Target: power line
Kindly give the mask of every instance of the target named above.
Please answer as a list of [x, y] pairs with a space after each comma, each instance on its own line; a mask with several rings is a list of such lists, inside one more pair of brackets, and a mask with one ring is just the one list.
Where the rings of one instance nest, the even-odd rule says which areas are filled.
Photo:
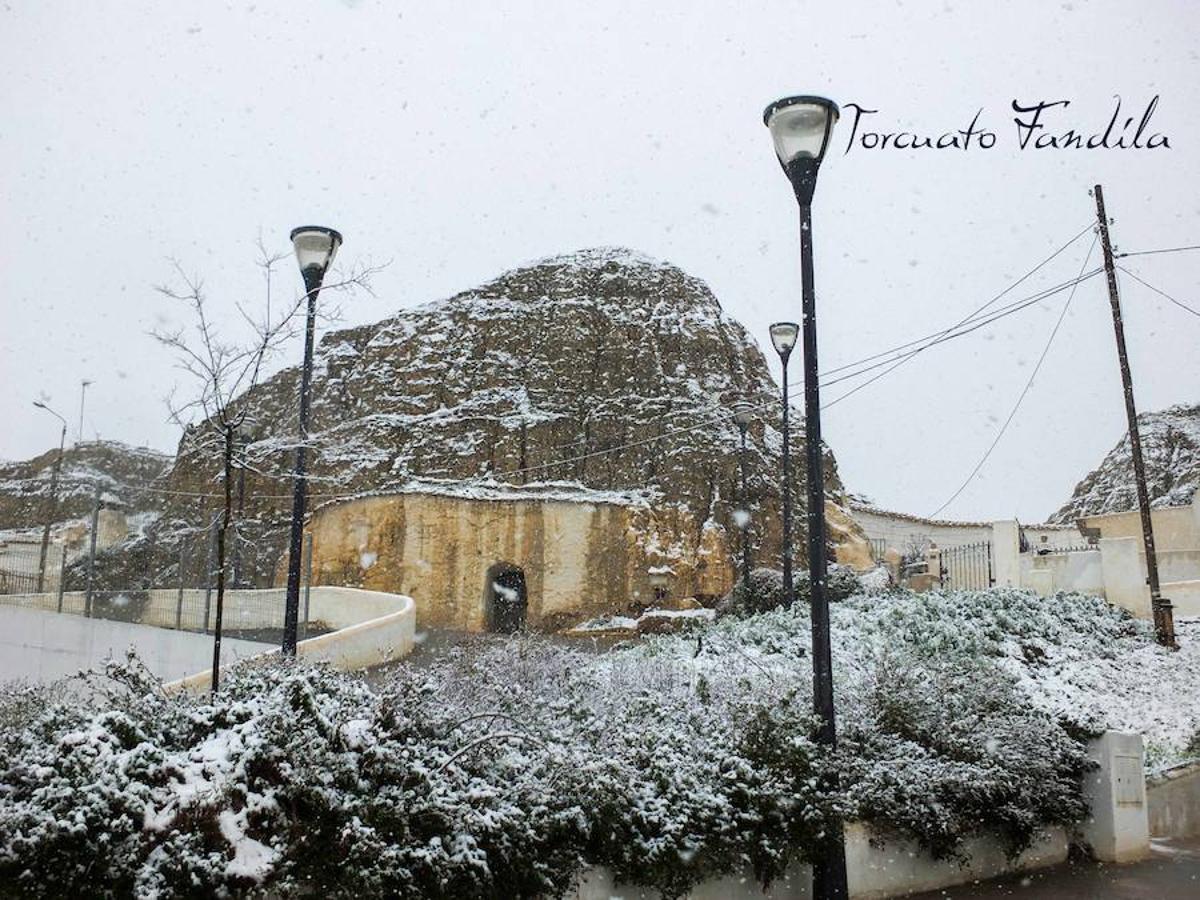
[[1087, 225], [1047, 257], [996, 295], [945, 331], [935, 333], [868, 357], [853, 363], [826, 371], [822, 375], [834, 374], [843, 370], [911, 346], [923, 342], [929, 338], [939, 336], [970, 321], [1026, 280], [1062, 253], [1094, 226], [1089, 221]]
[[[1041, 354], [1022, 391], [1004, 423], [987, 449], [958, 489], [940, 506], [927, 517], [933, 519], [953, 502], [964, 491], [981, 469], [1004, 435], [1030, 390], [1039, 371], [1048, 355], [1049, 351], [1070, 307], [1078, 285], [1082, 281], [1077, 281], [1070, 293], [1049, 336]], [[1087, 264], [1098, 240], [1098, 235], [1093, 241], [1081, 266], [1081, 275]]]
[[823, 387], [856, 377], [874, 369], [895, 362], [887, 370], [822, 406], [825, 409], [838, 403], [889, 373], [912, 357], [933, 346], [971, 333], [1002, 318], [1041, 302], [1062, 291], [1070, 289], [1100, 273], [1103, 269], [1099, 267], [1081, 276], [1001, 308], [995, 312], [977, 319], [965, 320], [970, 327], [941, 331], [925, 344], [907, 352], [822, 384]]
[[1178, 300], [1160, 289], [1150, 284], [1133, 272], [1123, 266], [1118, 266], [1119, 269], [1129, 275], [1144, 286], [1153, 291], [1177, 306], [1194, 315], [1200, 318], [1200, 311], [1197, 310]]
[[[1018, 285], [1026, 280], [1064, 251], [1093, 227], [1089, 223], [1049, 256], [980, 307], [941, 334], [944, 335], [970, 321]], [[860, 385], [822, 406], [824, 410], [839, 403], [900, 367], [926, 348], [922, 347], [900, 359], [882, 372]]]
[[[1067, 241], [1027, 272], [953, 326], [907, 342], [849, 363], [821, 372], [821, 378], [842, 372], [885, 357], [892, 357], [847, 375], [821, 384], [823, 388], [855, 377], [893, 362], [896, 353], [919, 344], [933, 346], [946, 336], [955, 337], [949, 333], [972, 322], [996, 302], [1059, 256], [1094, 226], [1089, 222]], [[1006, 310], [1018, 311], [1031, 303], [1046, 299], [1054, 293], [1072, 286], [1079, 279], [1075, 279], [999, 308], [998, 312]], [[888, 373], [890, 369], [829, 404], [831, 406]], [[690, 414], [693, 410], [680, 410], [663, 414], [663, 418]], [[926, 348], [922, 347], [912, 353], [907, 354], [894, 368]], [[549, 448], [550, 450], [565, 449], [578, 442], [573, 442]], [[757, 406], [756, 412], [769, 407]], [[611, 448], [608, 453], [621, 448]], [[793, 386], [789, 380], [789, 387]]]
[[1188, 251], [1200, 250], [1200, 245], [1190, 245], [1178, 247], [1155, 249], [1150, 250], [1119, 253], [1114, 254], [1114, 258], [1123, 258], [1135, 256], [1161, 254]]

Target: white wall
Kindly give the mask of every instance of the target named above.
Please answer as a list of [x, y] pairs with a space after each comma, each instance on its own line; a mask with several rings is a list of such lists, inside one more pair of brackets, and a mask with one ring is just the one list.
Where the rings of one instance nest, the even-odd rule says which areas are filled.
[[[415, 639], [416, 608], [413, 599], [403, 595], [349, 588], [318, 586], [311, 590], [311, 618], [325, 622], [338, 630], [299, 642], [296, 652], [299, 658], [315, 662], [329, 662], [334, 668], [344, 671], [365, 669], [405, 657], [412, 651]], [[168, 690], [204, 691], [211, 685], [211, 671], [207, 669], [163, 686]], [[274, 647], [269, 653], [279, 652]]]
[[[107, 657], [122, 658], [132, 647], [154, 675], [166, 680], [179, 678], [212, 664], [213, 636], [201, 634], [18, 607], [0, 605], [0, 680], [23, 679], [45, 683], [89, 669], [99, 667]], [[227, 665], [269, 650], [271, 645], [241, 640], [222, 639], [222, 664]]]
[[1192, 762], [1158, 774], [1148, 779], [1146, 787], [1148, 803], [1150, 834], [1155, 838], [1165, 839], [1178, 838], [1192, 838], [1200, 836], [1200, 762]]
[[888, 548], [904, 553], [908, 551], [911, 545], [931, 540], [941, 548], [989, 540], [991, 536], [991, 526], [987, 523], [960, 523], [937, 521], [856, 506], [852, 506], [853, 517], [858, 522], [869, 539], [884, 542]]
[[[178, 612], [184, 628], [199, 629], [203, 620], [203, 591], [183, 591], [184, 604], [179, 607], [177, 591], [152, 591], [137, 624], [83, 616], [83, 593], [66, 593], [62, 613], [56, 612], [57, 598], [54, 594], [0, 596], [0, 678], [33, 678], [46, 681], [98, 665], [106, 656], [123, 656], [131, 645], [168, 688], [205, 689], [211, 682], [212, 636], [173, 628]], [[298, 653], [304, 659], [328, 662], [342, 671], [366, 668], [409, 655], [414, 643], [416, 606], [411, 598], [401, 595], [348, 588], [320, 586], [310, 589], [310, 620], [321, 622], [335, 631], [299, 642]], [[230, 629], [276, 628], [281, 620], [283, 590], [226, 592], [224, 625]], [[222, 642], [222, 665], [279, 650], [277, 645], [226, 638]]]
[[[859, 823], [852, 823], [846, 827], [846, 860], [850, 896], [859, 900], [900, 896], [1061, 863], [1067, 858], [1068, 841], [1062, 828], [1050, 829], [1042, 833], [1031, 848], [1014, 861], [1008, 861], [999, 842], [989, 837], [969, 839], [966, 843], [971, 859], [965, 867], [952, 860], [936, 861], [913, 843], [877, 833]], [[811, 869], [797, 864], [764, 893], [751, 872], [703, 882], [687, 895], [693, 900], [807, 900], [811, 897]], [[572, 898], [576, 900], [658, 900], [658, 891], [624, 885], [616, 886], [608, 870], [595, 868], [586, 872]]]

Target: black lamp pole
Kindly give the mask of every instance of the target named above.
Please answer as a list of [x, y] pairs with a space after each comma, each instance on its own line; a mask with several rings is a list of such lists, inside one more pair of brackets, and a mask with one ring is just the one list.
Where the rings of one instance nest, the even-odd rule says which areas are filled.
[[[780, 163], [793, 187], [799, 205], [802, 289], [802, 315], [805, 392], [805, 425], [808, 544], [811, 596], [812, 643], [814, 678], [814, 709], [821, 722], [817, 740], [831, 749], [836, 746], [836, 735], [828, 601], [826, 591], [827, 572], [823, 466], [821, 439], [811, 208], [818, 170], [839, 112], [836, 104], [824, 98], [809, 96], [788, 97], [770, 105], [764, 112], [764, 121], [771, 131]], [[819, 900], [848, 898], [843, 832], [839, 821], [827, 836], [813, 868], [813, 896]]]
[[293, 478], [293, 505], [291, 523], [282, 653], [286, 656], [296, 656], [304, 521], [306, 502], [306, 466], [315, 326], [316, 301], [327, 269], [342, 241], [341, 235], [333, 229], [309, 226], [295, 229], [291, 235], [305, 284], [307, 303], [306, 333], [299, 406], [299, 434]]
[[60, 444], [51, 475], [50, 495], [45, 514], [45, 522], [41, 541], [37, 588], [37, 592], [41, 593], [44, 589], [50, 532], [57, 510], [57, 490], [59, 477], [63, 461], [67, 424], [64, 418], [41, 401], [34, 401], [34, 406], [43, 410], [58, 418], [61, 424]]
[[781, 360], [782, 458], [782, 568], [784, 587], [784, 602], [789, 608], [795, 600], [792, 564], [793, 553], [792, 536], [792, 503], [791, 492], [792, 478], [790, 454], [790, 409], [788, 375], [788, 362], [799, 332], [799, 325], [789, 322], [779, 322], [770, 326], [772, 342]]
[[752, 418], [754, 409], [750, 404], [740, 403], [734, 406], [734, 420], [739, 430], [740, 441], [739, 452], [739, 461], [740, 479], [738, 500], [742, 515], [740, 522], [743, 594], [745, 602], [749, 602], [750, 594], [750, 571], [751, 565], [750, 542], [750, 518], [747, 482], [747, 431]]

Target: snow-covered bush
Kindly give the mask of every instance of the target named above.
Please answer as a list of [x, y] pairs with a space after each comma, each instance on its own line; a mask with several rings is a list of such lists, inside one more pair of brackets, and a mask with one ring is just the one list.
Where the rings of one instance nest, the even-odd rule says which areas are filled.
[[[115, 689], [106, 697], [53, 696], [30, 688], [0, 694], [0, 883], [23, 895], [204, 896], [208, 895], [462, 897], [562, 896], [586, 865], [606, 865], [620, 878], [680, 896], [702, 879], [751, 869], [766, 882], [806, 856], [834, 812], [916, 840], [940, 857], [960, 855], [964, 838], [989, 831], [1016, 853], [1042, 825], [1070, 823], [1085, 814], [1080, 788], [1085, 737], [1134, 713], [1134, 700], [1111, 700], [1112, 683], [1131, 693], [1127, 657], [1160, 681], [1197, 661], [1189, 623], [1180, 623], [1181, 651], [1157, 649], [1148, 627], [1092, 598], [999, 591], [849, 597], [831, 608], [840, 746], [833, 755], [813, 743], [808, 605], [719, 620], [699, 634], [658, 636], [597, 655], [527, 635], [480, 641], [398, 669], [379, 687], [321, 668], [278, 664], [232, 671], [217, 697], [166, 697], [136, 666], [112, 666]], [[1163, 744], [1182, 751], [1197, 724], [1180, 713]]]
[[847, 706], [838, 766], [854, 817], [892, 831], [913, 835], [937, 858], [958, 855], [963, 837], [984, 830], [1000, 838], [1007, 851], [1015, 855], [1029, 845], [1038, 826], [1071, 824], [1086, 816], [1087, 806], [1080, 792], [1080, 778], [1089, 766], [1083, 746], [1064, 724], [1028, 706], [1012, 679], [986, 660], [954, 654], [932, 656], [906, 647], [881, 654], [874, 670], [862, 673], [861, 694]]
[[[748, 592], [745, 585], [740, 579], [717, 606], [719, 615], [753, 615], [785, 606], [785, 595], [782, 571], [768, 568], [751, 569]], [[826, 584], [826, 597], [831, 602], [838, 602], [855, 595], [868, 592], [867, 586], [851, 567], [833, 565], [828, 568]], [[811, 587], [810, 574], [806, 569], [794, 573], [793, 585], [796, 601], [806, 604], [811, 603]], [[874, 593], [878, 592], [878, 577], [871, 575], [869, 591]]]
[[818, 765], [805, 703], [757, 700], [747, 685], [736, 706], [698, 700], [694, 690], [655, 691], [652, 681], [627, 694], [617, 679], [601, 685], [584, 674], [578, 654], [538, 643], [516, 643], [468, 658], [459, 656], [422, 675], [413, 671], [378, 693], [345, 674], [295, 665], [236, 670], [216, 698], [166, 698], [136, 671], [114, 667], [112, 674], [126, 690], [100, 703], [69, 701], [52, 706], [11, 737], [0, 777], [0, 880], [31, 896], [73, 893], [166, 897], [268, 891], [277, 896], [511, 897], [564, 894], [586, 862], [608, 865], [620, 875], [681, 896], [698, 880], [751, 863], [767, 879], [803, 853], [828, 816], [828, 801], [811, 788]]

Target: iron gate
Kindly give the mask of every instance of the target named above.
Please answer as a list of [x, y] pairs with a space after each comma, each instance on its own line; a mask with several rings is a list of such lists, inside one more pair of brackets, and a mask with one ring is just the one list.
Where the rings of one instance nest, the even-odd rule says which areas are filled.
[[940, 549], [940, 579], [942, 588], [974, 590], [986, 589], [994, 584], [992, 561], [992, 547], [990, 541], [975, 543]]

